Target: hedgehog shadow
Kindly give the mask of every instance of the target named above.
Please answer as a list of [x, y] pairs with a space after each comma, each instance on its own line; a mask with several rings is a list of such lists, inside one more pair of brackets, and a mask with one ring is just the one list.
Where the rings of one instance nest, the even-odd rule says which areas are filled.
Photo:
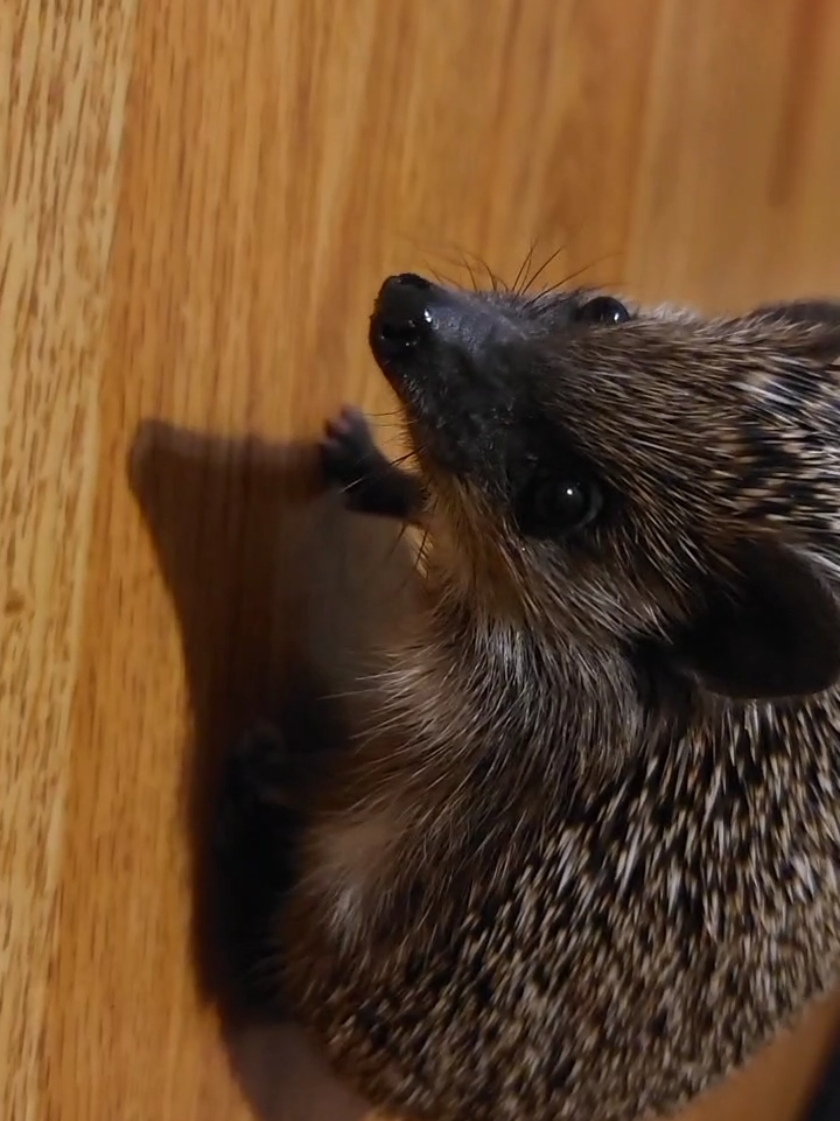
[[234, 1072], [260, 1121], [352, 1121], [366, 1111], [331, 1075], [293, 1027], [243, 1023], [228, 1013], [225, 973], [215, 928], [216, 898], [209, 844], [223, 758], [244, 728], [260, 719], [271, 719], [296, 694], [311, 688], [339, 692], [351, 688], [362, 654], [373, 651], [382, 626], [399, 611], [412, 582], [411, 560], [393, 523], [346, 514], [336, 496], [323, 493], [318, 483], [314, 448], [303, 445], [271, 445], [255, 439], [231, 440], [211, 437], [149, 420], [139, 426], [131, 450], [130, 479], [176, 611], [181, 632], [192, 718], [191, 744], [185, 758], [184, 806], [193, 870], [193, 946], [198, 982], [203, 998], [218, 1006]]

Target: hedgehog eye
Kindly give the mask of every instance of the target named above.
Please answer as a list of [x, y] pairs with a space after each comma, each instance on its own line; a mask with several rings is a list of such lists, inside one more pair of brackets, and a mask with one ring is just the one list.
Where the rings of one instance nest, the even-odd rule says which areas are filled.
[[626, 322], [630, 317], [629, 311], [619, 300], [609, 296], [597, 296], [578, 306], [574, 317], [576, 322], [589, 324], [616, 325]]
[[543, 538], [554, 536], [562, 536], [586, 526], [597, 516], [603, 505], [603, 493], [596, 482], [582, 473], [563, 475], [536, 474], [520, 492], [516, 505], [517, 522], [521, 531], [528, 536]]

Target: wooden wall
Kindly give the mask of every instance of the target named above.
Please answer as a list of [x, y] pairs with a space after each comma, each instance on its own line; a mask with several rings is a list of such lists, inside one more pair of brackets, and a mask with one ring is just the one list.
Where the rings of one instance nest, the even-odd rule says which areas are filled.
[[[15, 1121], [237, 1121], [250, 1117], [336, 1118], [354, 1113], [287, 1039], [278, 1053], [264, 1036], [225, 1045], [203, 986], [193, 902], [202, 864], [196, 857], [214, 755], [245, 716], [270, 697], [275, 652], [304, 615], [324, 640], [384, 576], [361, 581], [349, 559], [369, 548], [328, 503], [310, 503], [300, 454], [253, 443], [311, 440], [326, 414], [347, 399], [386, 414], [393, 406], [366, 352], [366, 318], [378, 281], [388, 270], [429, 267], [465, 280], [464, 256], [511, 278], [533, 245], [535, 262], [559, 251], [544, 275], [621, 283], [636, 297], [696, 300], [709, 308], [736, 308], [758, 299], [840, 291], [840, 6], [827, 0], [257, 0], [168, 0], [7, 0], [0, 15], [0, 178], [0, 897], [0, 1116]], [[794, 1121], [825, 1053], [836, 1001], [693, 1113], [693, 1120]], [[322, 583], [315, 603], [299, 579], [315, 565]]]

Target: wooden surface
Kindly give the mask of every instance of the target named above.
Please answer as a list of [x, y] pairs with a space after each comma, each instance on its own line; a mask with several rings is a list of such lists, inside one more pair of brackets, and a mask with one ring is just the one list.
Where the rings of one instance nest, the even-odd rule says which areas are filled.
[[[6, 0], [0, 18], [3, 85], [0, 248], [0, 776], [0, 1116], [9, 1121], [218, 1121], [347, 1118], [364, 1111], [324, 1080], [290, 1038], [278, 1050], [266, 1035], [223, 1039], [210, 996], [201, 927], [202, 841], [215, 757], [245, 718], [271, 704], [278, 652], [295, 632], [322, 649], [355, 632], [353, 605], [381, 597], [389, 547], [363, 523], [346, 524], [331, 503], [307, 498], [306, 451], [256, 446], [247, 436], [306, 442], [344, 399], [386, 414], [393, 406], [366, 353], [366, 320], [377, 283], [388, 270], [432, 267], [464, 281], [461, 256], [477, 254], [510, 279], [533, 244], [535, 263], [560, 250], [543, 277], [552, 282], [583, 268], [585, 279], [623, 282], [635, 296], [695, 300], [713, 309], [802, 293], [840, 293], [840, 6], [827, 0], [579, 0], [217, 0], [138, 4], [137, 0]], [[795, 1121], [840, 1014], [836, 1000], [691, 1113], [692, 1121]]]

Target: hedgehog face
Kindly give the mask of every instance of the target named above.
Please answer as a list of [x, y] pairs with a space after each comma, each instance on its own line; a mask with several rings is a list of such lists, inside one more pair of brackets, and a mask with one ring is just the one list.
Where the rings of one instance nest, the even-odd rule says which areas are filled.
[[840, 610], [834, 585], [840, 571], [840, 308], [829, 304], [794, 304], [727, 319], [705, 319], [683, 310], [635, 308], [605, 294], [586, 291], [544, 293], [468, 292], [437, 286], [409, 273], [384, 282], [371, 319], [371, 350], [401, 400], [410, 437], [430, 497], [431, 575], [491, 620], [512, 619], [562, 647], [572, 643], [681, 676], [716, 694], [748, 700], [804, 695], [832, 686], [840, 673]]

